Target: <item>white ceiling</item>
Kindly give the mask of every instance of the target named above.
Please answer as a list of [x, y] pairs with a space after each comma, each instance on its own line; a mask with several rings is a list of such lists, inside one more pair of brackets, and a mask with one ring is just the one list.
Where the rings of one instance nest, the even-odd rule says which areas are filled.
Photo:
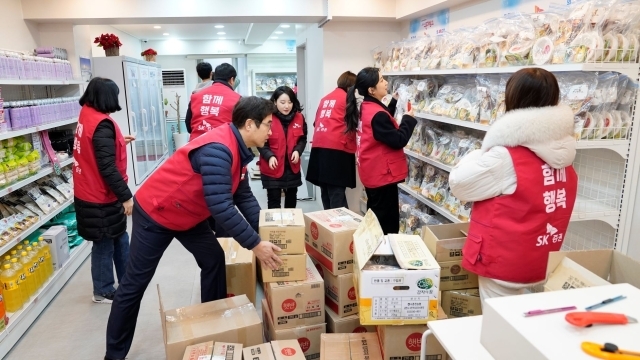
[[[191, 40], [211, 40], [224, 38], [228, 40], [245, 40], [252, 24], [248, 23], [221, 23], [219, 24], [141, 24], [119, 25], [112, 25], [113, 27], [141, 40], [163, 40], [168, 39]], [[274, 29], [268, 36], [269, 39], [276, 37], [281, 40], [296, 40], [296, 32], [304, 28], [305, 24], [295, 24], [255, 24], [254, 29], [258, 28], [256, 25], [261, 29], [267, 28]], [[154, 26], [161, 26], [161, 29], [155, 29]], [[285, 28], [281, 25], [289, 25], [289, 28]], [[225, 27], [223, 28], [216, 28], [216, 25]], [[276, 34], [276, 32], [282, 32], [282, 34]], [[162, 35], [167, 32], [170, 35]], [[218, 35], [219, 32], [226, 33]], [[249, 37], [257, 35], [254, 34]]]

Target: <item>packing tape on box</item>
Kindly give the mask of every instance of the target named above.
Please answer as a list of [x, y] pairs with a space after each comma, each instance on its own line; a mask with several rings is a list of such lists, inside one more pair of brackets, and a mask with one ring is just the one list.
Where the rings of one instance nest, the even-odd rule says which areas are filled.
[[[197, 316], [190, 315], [185, 312], [186, 308], [182, 308], [176, 309], [176, 316], [167, 315], [165, 318], [166, 322], [175, 323], [182, 323], [180, 326], [184, 337], [189, 338], [193, 338], [194, 333], [192, 327], [193, 324], [184, 320], [191, 320], [204, 318], [206, 317], [218, 315], [223, 318], [234, 318], [234, 323], [236, 326], [236, 332], [242, 335], [243, 340], [246, 340], [247, 336], [246, 329], [243, 329], [247, 324], [242, 316], [233, 316], [237, 314], [243, 314], [251, 312], [257, 312], [253, 304], [249, 303], [235, 308], [228, 309], [222, 312], [218, 311], [213, 311], [205, 312]], [[237, 329], [242, 327], [242, 330]]]

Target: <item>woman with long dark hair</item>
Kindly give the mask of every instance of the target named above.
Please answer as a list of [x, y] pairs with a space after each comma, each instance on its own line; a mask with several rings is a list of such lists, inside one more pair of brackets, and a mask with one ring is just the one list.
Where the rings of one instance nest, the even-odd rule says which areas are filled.
[[393, 116], [397, 102], [397, 93], [387, 107], [381, 101], [387, 94], [387, 82], [383, 77], [378, 68], [368, 67], [363, 69], [357, 74], [355, 86], [348, 91], [346, 115], [347, 131], [356, 131], [357, 154], [356, 152], [358, 174], [365, 188], [368, 197], [367, 208], [372, 210], [376, 215], [385, 234], [399, 232], [398, 183], [404, 182], [408, 172], [407, 162], [403, 149], [407, 144], [417, 123], [412, 110], [404, 115], [399, 126]]
[[295, 208], [297, 203], [297, 195], [298, 187], [302, 185], [300, 157], [306, 146], [307, 138], [307, 127], [304, 117], [301, 112], [303, 108], [292, 89], [286, 86], [281, 86], [276, 89], [271, 97], [271, 101], [275, 104], [277, 109], [273, 116], [273, 121], [271, 127], [272, 134], [264, 147], [258, 148], [260, 155], [260, 170], [263, 187], [267, 190], [268, 208], [280, 208], [282, 190], [285, 194], [284, 208]]

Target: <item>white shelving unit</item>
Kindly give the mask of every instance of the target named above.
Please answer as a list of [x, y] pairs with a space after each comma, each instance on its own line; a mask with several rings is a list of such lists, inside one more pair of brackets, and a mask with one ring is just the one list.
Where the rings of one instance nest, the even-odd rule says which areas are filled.
[[[638, 112], [634, 105], [632, 124], [627, 139], [614, 139], [580, 140], [576, 143], [578, 151], [574, 164], [579, 177], [578, 196], [571, 219], [571, 223], [563, 247], [568, 250], [597, 249], [617, 249], [626, 254], [628, 246], [637, 189], [637, 185], [634, 180], [640, 175], [640, 162], [636, 157], [640, 135], [636, 135], [638, 124]], [[638, 82], [640, 66], [636, 63], [586, 63], [584, 64], [570, 64], [537, 66], [552, 72], [607, 71], [618, 72]], [[437, 75], [514, 73], [524, 67], [495, 67], [493, 68], [445, 69], [410, 72], [384, 72], [384, 76], [420, 77]], [[426, 113], [416, 112], [415, 117], [468, 129], [487, 131], [489, 126]], [[461, 222], [454, 215], [405, 185], [400, 183], [399, 188], [453, 222]], [[451, 172], [451, 167], [412, 151], [404, 150], [408, 156], [432, 165], [447, 172]], [[636, 95], [636, 103], [640, 94], [640, 90]]]
[[271, 71], [264, 70], [258, 71], [251, 71], [251, 94], [256, 96], [269, 98], [273, 92], [273, 90], [257, 90], [256, 81], [256, 77], [282, 77], [293, 76], [297, 78], [297, 71], [291, 71], [275, 70]]
[[16, 85], [20, 86], [27, 85], [43, 86], [58, 85], [76, 85], [86, 83], [85, 81], [81, 80], [26, 80], [4, 79], [0, 79], [0, 85]]
[[[51, 166], [45, 166], [35, 174], [29, 177], [11, 185], [1, 190], [0, 191], [0, 197], [4, 196], [29, 184], [43, 177], [52, 173], [54, 168]], [[64, 167], [73, 163], [73, 157], [66, 160], [61, 162], [59, 166]], [[2, 254], [2, 250], [0, 250], [0, 254]]]
[[3, 133], [0, 133], [0, 140], [2, 140], [20, 136], [37, 132], [50, 129], [67, 125], [73, 124], [78, 122], [78, 118], [76, 117], [74, 118], [68, 119], [41, 125], [24, 129], [18, 130], [14, 130]]

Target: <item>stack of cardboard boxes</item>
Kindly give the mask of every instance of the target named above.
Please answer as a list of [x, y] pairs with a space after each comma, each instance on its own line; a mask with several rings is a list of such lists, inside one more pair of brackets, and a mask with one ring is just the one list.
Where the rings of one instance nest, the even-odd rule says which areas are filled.
[[353, 234], [362, 221], [362, 217], [345, 208], [339, 208], [305, 214], [305, 238], [306, 248], [316, 268], [324, 280], [324, 290], [326, 310], [327, 333], [350, 333], [375, 332], [375, 326], [361, 326], [358, 315], [358, 307], [353, 278]]
[[324, 281], [313, 264], [308, 258], [305, 249], [305, 224], [303, 214], [300, 209], [271, 209], [261, 211], [259, 232], [262, 240], [271, 242], [282, 249], [280, 256], [284, 264], [280, 269], [273, 271], [265, 267], [261, 268], [262, 285], [265, 295], [262, 304], [264, 335], [268, 341], [297, 340], [306, 360], [318, 359], [320, 355], [320, 335], [326, 332], [324, 290]]

